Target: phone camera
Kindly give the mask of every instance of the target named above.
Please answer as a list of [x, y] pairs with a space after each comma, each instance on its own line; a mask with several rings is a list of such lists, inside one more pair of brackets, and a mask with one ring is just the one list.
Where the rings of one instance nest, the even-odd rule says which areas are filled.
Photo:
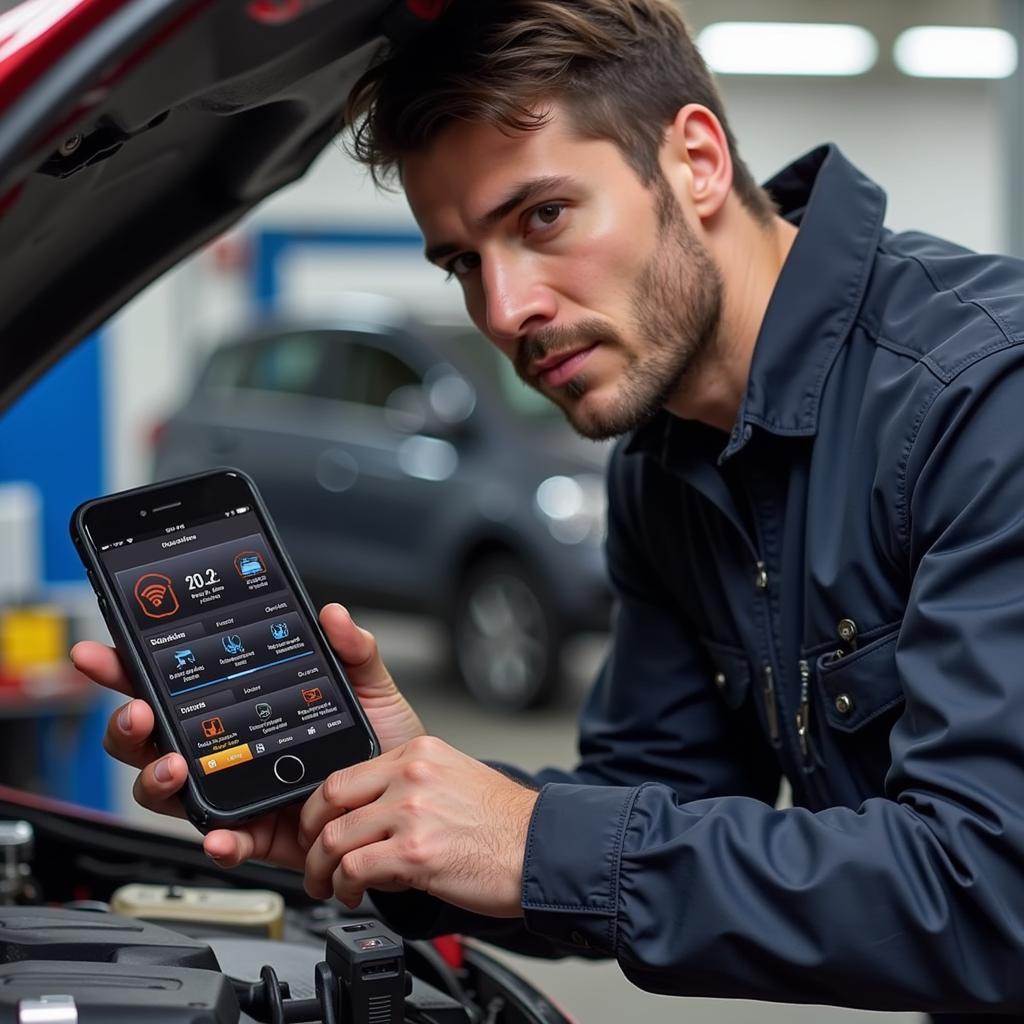
[[147, 516], [147, 514], [148, 514], [146, 510], [140, 510], [139, 515], [143, 517]]

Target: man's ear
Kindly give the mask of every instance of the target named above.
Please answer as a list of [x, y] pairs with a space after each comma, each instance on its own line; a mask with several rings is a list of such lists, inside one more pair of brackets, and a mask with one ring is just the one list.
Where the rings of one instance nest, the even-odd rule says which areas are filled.
[[701, 104], [689, 104], [681, 108], [666, 129], [660, 157], [663, 172], [673, 190], [682, 201], [683, 208], [691, 210], [703, 223], [715, 216], [722, 207], [732, 187], [733, 167], [725, 132], [717, 116]]

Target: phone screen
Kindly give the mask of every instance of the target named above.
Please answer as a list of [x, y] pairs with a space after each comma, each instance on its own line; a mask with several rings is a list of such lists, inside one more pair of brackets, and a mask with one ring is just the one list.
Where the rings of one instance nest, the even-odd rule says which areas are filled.
[[350, 693], [335, 679], [336, 674], [253, 505], [248, 502], [167, 523], [165, 515], [147, 532], [142, 519], [136, 533], [98, 543], [96, 550], [144, 661], [178, 735], [179, 749], [193, 761], [194, 775], [211, 804], [228, 810], [321, 780], [334, 768], [369, 757], [367, 733], [352, 709]]

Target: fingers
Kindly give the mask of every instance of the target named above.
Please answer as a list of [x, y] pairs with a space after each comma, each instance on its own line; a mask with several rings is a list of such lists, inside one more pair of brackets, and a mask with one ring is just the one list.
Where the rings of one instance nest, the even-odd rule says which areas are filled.
[[187, 764], [181, 755], [172, 753], [147, 764], [136, 779], [133, 789], [134, 798], [140, 805], [159, 814], [182, 817], [184, 812], [177, 794], [187, 780]]
[[112, 714], [109, 720], [103, 742], [104, 749], [112, 756], [126, 764], [141, 769], [158, 758], [159, 754], [152, 740], [154, 721], [152, 709], [143, 700], [131, 700]]
[[355, 624], [347, 610], [338, 603], [325, 605], [321, 612], [320, 619], [331, 646], [338, 655], [353, 686], [361, 696], [371, 696], [377, 693], [390, 694], [394, 691], [395, 685], [381, 658], [373, 635]]
[[[334, 869], [328, 885], [338, 900], [351, 910], [355, 910], [362, 901], [368, 887], [384, 891], [400, 891], [409, 887], [403, 880], [405, 865], [395, 848], [394, 839], [373, 843], [344, 856]], [[311, 893], [307, 883], [307, 892]]]
[[378, 799], [383, 793], [392, 777], [391, 762], [397, 759], [400, 751], [394, 751], [377, 758], [334, 773], [310, 796], [301, 810], [299, 820], [299, 842], [306, 849], [312, 846], [328, 822], [350, 811]]
[[288, 807], [231, 830], [223, 829], [211, 831], [204, 839], [204, 851], [222, 867], [232, 868], [250, 859], [264, 860], [278, 865], [298, 870], [303, 866], [305, 855], [297, 840], [298, 824], [298, 807]]
[[384, 665], [372, 634], [356, 625], [347, 611], [340, 604], [330, 604], [321, 611], [321, 621], [331, 644], [343, 663], [348, 677], [377, 736], [382, 751], [387, 752], [395, 749], [426, 732], [421, 720], [399, 691]]
[[71, 660], [78, 670], [101, 685], [130, 696], [134, 696], [133, 688], [127, 675], [115, 650], [111, 647], [91, 641], [82, 641], [73, 646], [70, 652]]
[[[353, 811], [327, 822], [306, 856], [304, 885], [307, 893], [313, 898], [326, 899], [337, 891], [332, 878], [339, 867], [339, 862], [349, 852], [387, 839], [389, 834], [379, 808], [374, 806]], [[350, 898], [356, 893], [353, 889], [349, 894]], [[362, 897], [360, 889], [356, 903]]]

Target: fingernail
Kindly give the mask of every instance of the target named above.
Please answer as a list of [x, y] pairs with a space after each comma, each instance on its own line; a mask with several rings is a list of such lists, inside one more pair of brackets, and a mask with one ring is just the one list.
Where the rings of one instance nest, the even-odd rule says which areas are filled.
[[172, 773], [168, 758], [164, 758], [156, 762], [154, 769], [154, 776], [158, 782], [165, 783], [171, 781]]
[[122, 731], [129, 732], [131, 727], [131, 713], [132, 703], [128, 703], [122, 708], [118, 714], [118, 724]]

